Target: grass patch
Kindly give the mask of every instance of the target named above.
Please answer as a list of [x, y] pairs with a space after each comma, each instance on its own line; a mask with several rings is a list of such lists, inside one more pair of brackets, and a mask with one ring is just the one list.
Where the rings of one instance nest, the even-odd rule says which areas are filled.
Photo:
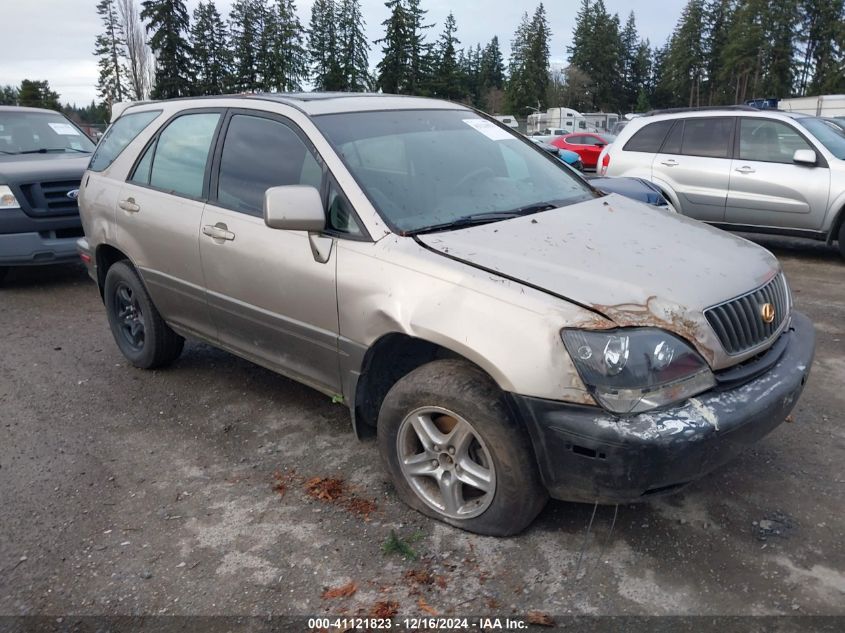
[[397, 554], [409, 560], [417, 560], [419, 555], [410, 544], [418, 541], [424, 536], [422, 532], [418, 531], [404, 539], [397, 534], [395, 530], [391, 530], [390, 534], [382, 545], [382, 551], [385, 556], [395, 554]]

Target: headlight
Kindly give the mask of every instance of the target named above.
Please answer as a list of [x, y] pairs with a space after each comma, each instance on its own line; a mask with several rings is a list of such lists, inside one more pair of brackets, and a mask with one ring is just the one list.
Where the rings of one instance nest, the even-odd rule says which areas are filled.
[[564, 343], [583, 381], [598, 402], [605, 408], [615, 413], [626, 414], [638, 413], [686, 399], [713, 387], [716, 381], [705, 361], [691, 346], [681, 339], [665, 331], [652, 328], [625, 328], [603, 331], [563, 330], [561, 334]]
[[0, 210], [5, 209], [18, 209], [20, 206], [16, 198], [9, 187], [5, 185], [0, 185]]

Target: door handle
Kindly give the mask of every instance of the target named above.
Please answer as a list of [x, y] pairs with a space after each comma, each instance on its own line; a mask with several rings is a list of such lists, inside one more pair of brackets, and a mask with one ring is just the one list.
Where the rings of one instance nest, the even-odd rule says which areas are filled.
[[225, 223], [220, 222], [214, 225], [204, 225], [202, 228], [202, 233], [207, 236], [211, 237], [215, 239], [231, 241], [235, 239], [235, 234], [229, 230]]
[[735, 171], [744, 174], [756, 173], [754, 169], [748, 166], [742, 166], [744, 167], [736, 168]]
[[679, 165], [678, 164], [678, 162], [673, 159], [669, 159], [669, 160], [660, 162], [662, 165], [670, 167]]
[[124, 210], [131, 213], [136, 213], [140, 211], [140, 206], [135, 202], [134, 198], [130, 197], [129, 198], [119, 201], [119, 207]]

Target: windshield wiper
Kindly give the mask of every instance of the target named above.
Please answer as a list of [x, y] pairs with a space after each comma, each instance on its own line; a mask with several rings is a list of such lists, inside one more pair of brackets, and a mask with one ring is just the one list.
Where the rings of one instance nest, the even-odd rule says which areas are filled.
[[557, 208], [562, 205], [555, 202], [540, 202], [511, 210], [481, 213], [460, 217], [451, 221], [404, 232], [403, 235], [408, 236], [432, 232], [462, 228], [515, 218]]
[[28, 150], [18, 152], [18, 154], [34, 154], [38, 153], [59, 152], [71, 151], [75, 152], [90, 153], [86, 150], [74, 148], [38, 148], [40, 149]]
[[463, 216], [451, 221], [420, 228], [404, 232], [403, 235], [407, 236], [467, 227], [495, 222], [500, 220], [511, 219], [519, 216], [519, 213], [509, 212], [489, 212]]

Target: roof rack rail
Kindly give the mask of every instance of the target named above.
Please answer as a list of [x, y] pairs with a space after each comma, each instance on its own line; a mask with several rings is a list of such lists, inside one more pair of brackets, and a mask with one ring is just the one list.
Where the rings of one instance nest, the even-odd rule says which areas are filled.
[[639, 116], [645, 117], [666, 114], [703, 111], [718, 111], [723, 110], [746, 111], [760, 111], [760, 109], [752, 106], [742, 105], [730, 105], [728, 106], [711, 106], [689, 107], [683, 107], [652, 110], [645, 113]]

